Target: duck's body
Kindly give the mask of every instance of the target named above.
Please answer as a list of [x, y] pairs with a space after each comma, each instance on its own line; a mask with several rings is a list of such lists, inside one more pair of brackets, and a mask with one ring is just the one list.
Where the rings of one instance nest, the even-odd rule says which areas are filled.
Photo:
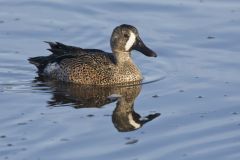
[[[100, 50], [84, 49], [79, 48], [65, 45], [60, 43], [54, 43], [48, 42], [51, 47], [52, 55], [45, 57], [36, 57], [35, 60], [40, 59], [42, 60], [42, 68], [43, 69], [39, 68], [39, 73], [46, 76], [63, 81], [84, 84], [105, 85], [109, 84], [124, 83], [134, 81], [141, 81], [142, 77], [140, 72], [136, 65], [133, 63], [131, 58], [121, 63], [117, 63], [113, 55], [114, 54], [104, 52]], [[34, 61], [34, 58], [31, 60]]]
[[[156, 54], [145, 46], [141, 40], [138, 36], [137, 30], [133, 26], [127, 25], [121, 25], [114, 30], [112, 35], [111, 42], [111, 46], [114, 54], [108, 53], [100, 50], [94, 49], [84, 49], [77, 47], [69, 46], [59, 43], [48, 42], [51, 48], [52, 55], [30, 58], [29, 62], [37, 66], [39, 74], [45, 76], [62, 81], [77, 83], [82, 84], [103, 85], [107, 85], [123, 83], [134, 82], [139, 82], [143, 79], [140, 71], [136, 65], [132, 62], [130, 50], [136, 49], [142, 52], [146, 55], [151, 56], [156, 56]], [[140, 44], [137, 43], [137, 39]], [[126, 36], [128, 33], [128, 37]], [[138, 47], [140, 48], [133, 48]]]

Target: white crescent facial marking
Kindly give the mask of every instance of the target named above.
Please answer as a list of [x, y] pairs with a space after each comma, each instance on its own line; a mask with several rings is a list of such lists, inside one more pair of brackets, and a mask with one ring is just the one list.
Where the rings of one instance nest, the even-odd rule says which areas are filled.
[[125, 50], [128, 51], [132, 46], [136, 40], [136, 37], [134, 33], [130, 31], [130, 36], [125, 46]]
[[60, 66], [56, 63], [51, 63], [49, 64], [48, 64], [44, 70], [45, 73], [50, 74], [52, 74], [50, 73], [60, 68]]
[[129, 114], [128, 117], [129, 123], [136, 129], [141, 127], [141, 125], [140, 124], [135, 122], [132, 116], [132, 114]]

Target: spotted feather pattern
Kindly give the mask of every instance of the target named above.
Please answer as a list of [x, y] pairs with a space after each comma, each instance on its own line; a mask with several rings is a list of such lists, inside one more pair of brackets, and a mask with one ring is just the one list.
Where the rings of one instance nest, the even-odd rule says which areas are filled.
[[[106, 85], [124, 83], [130, 82], [141, 81], [142, 76], [137, 66], [133, 63], [131, 59], [122, 63], [117, 64], [113, 54], [104, 52], [100, 50], [84, 49], [76, 47], [66, 45], [59, 43], [48, 42], [51, 47], [50, 51], [53, 53], [49, 59], [51, 59], [44, 69], [42, 74], [46, 76], [51, 78], [56, 79], [67, 82], [72, 82], [81, 84], [102, 85]], [[49, 67], [56, 65], [55, 63], [59, 64], [55, 69]], [[47, 71], [51, 68], [51, 72]]]

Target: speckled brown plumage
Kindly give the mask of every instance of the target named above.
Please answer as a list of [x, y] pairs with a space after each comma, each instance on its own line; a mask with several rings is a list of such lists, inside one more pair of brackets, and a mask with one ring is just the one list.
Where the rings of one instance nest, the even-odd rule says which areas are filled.
[[72, 82], [80, 84], [103, 85], [107, 85], [124, 83], [133, 82], [141, 82], [142, 78], [141, 72], [138, 68], [133, 62], [131, 58], [131, 50], [134, 49], [138, 50], [148, 56], [157, 56], [154, 52], [145, 46], [141, 40], [135, 27], [128, 25], [122, 25], [115, 28], [112, 35], [111, 40], [111, 46], [113, 53], [109, 53], [96, 49], [84, 49], [77, 47], [65, 45], [61, 43], [57, 42], [55, 43], [51, 42], [47, 42], [51, 48], [49, 49], [52, 53], [51, 55], [31, 58], [29, 59], [30, 63], [36, 65], [38, 69], [38, 73], [45, 76], [50, 78], [68, 82]]

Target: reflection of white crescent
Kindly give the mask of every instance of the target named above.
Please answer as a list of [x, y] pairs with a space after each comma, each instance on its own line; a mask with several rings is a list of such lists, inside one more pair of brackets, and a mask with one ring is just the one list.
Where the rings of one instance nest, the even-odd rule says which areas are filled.
[[132, 114], [129, 114], [128, 117], [129, 123], [136, 129], [141, 127], [141, 125], [140, 124], [135, 122], [132, 116]]

